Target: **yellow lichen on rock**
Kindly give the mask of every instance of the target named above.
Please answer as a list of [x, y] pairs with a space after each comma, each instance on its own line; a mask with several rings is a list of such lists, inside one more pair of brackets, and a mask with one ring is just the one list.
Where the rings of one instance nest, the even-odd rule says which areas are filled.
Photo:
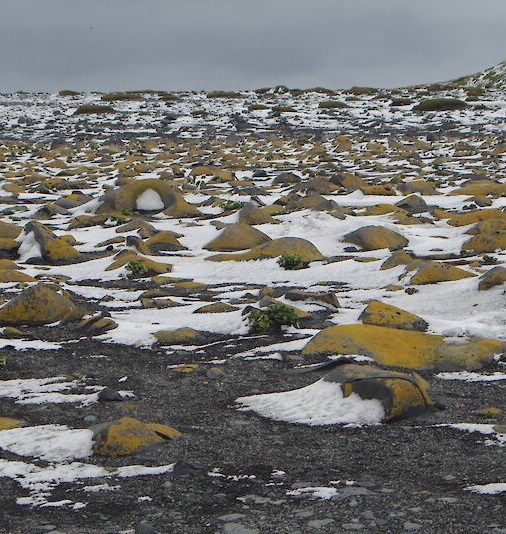
[[188, 327], [185, 327], [174, 330], [162, 330], [154, 333], [156, 340], [162, 345], [168, 345], [179, 344], [195, 340], [199, 337], [199, 333], [193, 329]]
[[6, 417], [0, 417], [0, 431], [3, 430], [8, 430], [25, 426], [26, 423], [24, 421]]
[[76, 320], [82, 318], [83, 313], [79, 311], [69, 298], [58, 293], [46, 285], [42, 284], [38, 284], [24, 290], [18, 295], [9, 301], [0, 308], [0, 325], [23, 325], [21, 324], [36, 325], [48, 324], [59, 321]]
[[212, 251], [226, 252], [250, 249], [272, 240], [266, 234], [246, 224], [239, 224], [227, 225], [222, 232], [215, 238], [204, 246], [204, 249]]
[[477, 224], [468, 231], [468, 234], [474, 235], [462, 245], [462, 251], [470, 251], [478, 254], [483, 253], [488, 253], [506, 249], [506, 220], [501, 218], [495, 218], [483, 221]]
[[378, 364], [413, 369], [477, 369], [493, 361], [494, 355], [504, 350], [504, 343], [498, 340], [476, 339], [453, 341], [442, 336], [371, 325], [337, 325], [326, 328], [316, 335], [302, 350], [302, 354], [323, 353], [329, 353], [349, 355], [360, 354], [373, 358]]
[[383, 226], [365, 226], [347, 234], [343, 237], [343, 241], [352, 243], [360, 247], [365, 251], [375, 250], [384, 248], [395, 249], [400, 249], [408, 245], [408, 240], [398, 233]]
[[302, 238], [287, 237], [273, 240], [258, 246], [245, 253], [227, 254], [220, 254], [206, 258], [211, 261], [225, 261], [229, 260], [240, 261], [256, 260], [260, 259], [275, 258], [286, 253], [297, 254], [303, 262], [317, 261], [323, 259], [323, 255], [319, 251], [312, 243]]
[[418, 316], [402, 309], [379, 301], [373, 301], [365, 308], [358, 318], [365, 324], [408, 330], [424, 331], [428, 328], [428, 323]]
[[181, 434], [176, 430], [168, 426], [157, 424], [145, 424], [135, 418], [125, 417], [120, 419], [102, 424], [92, 428], [93, 434], [93, 453], [103, 456], [113, 457], [130, 455], [135, 453], [147, 446], [162, 442], [176, 437]]
[[449, 264], [438, 262], [429, 262], [429, 263], [421, 265], [411, 279], [410, 283], [414, 285], [434, 284], [440, 282], [461, 280], [460, 279], [476, 276], [474, 274]]
[[64, 239], [56, 236], [55, 234], [38, 221], [31, 221], [24, 227], [24, 233], [27, 237], [32, 233], [40, 249], [40, 257], [46, 261], [64, 261], [79, 258], [80, 254], [75, 248]]
[[504, 284], [506, 281], [506, 267], [498, 266], [488, 271], [480, 277], [478, 286], [478, 290], [482, 291], [487, 290], [495, 286]]

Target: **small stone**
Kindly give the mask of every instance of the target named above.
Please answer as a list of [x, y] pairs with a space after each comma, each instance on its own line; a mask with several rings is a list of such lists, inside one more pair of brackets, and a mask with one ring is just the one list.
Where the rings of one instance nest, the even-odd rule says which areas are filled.
[[178, 460], [175, 464], [173, 470], [173, 476], [196, 476], [200, 477], [202, 476], [206, 476], [208, 472], [207, 468], [198, 464], [193, 463], [182, 460]]
[[406, 532], [416, 532], [422, 529], [422, 525], [417, 523], [407, 522], [408, 521], [404, 522], [403, 527]]
[[98, 401], [100, 402], [117, 401], [121, 401], [123, 400], [123, 396], [118, 392], [112, 388], [108, 387], [106, 387], [98, 393]]
[[309, 528], [318, 529], [320, 529], [334, 522], [334, 519], [333, 519], [327, 518], [329, 519], [313, 520], [308, 522], [307, 524]]
[[155, 534], [155, 530], [153, 526], [149, 523], [143, 521], [136, 525], [135, 530], [135, 534]]
[[228, 514], [221, 516], [220, 515], [217, 519], [224, 522], [234, 522], [246, 517], [244, 514], [236, 513], [230, 513], [232, 514]]
[[239, 523], [225, 523], [223, 530], [225, 534], [259, 534], [259, 530], [249, 528]]

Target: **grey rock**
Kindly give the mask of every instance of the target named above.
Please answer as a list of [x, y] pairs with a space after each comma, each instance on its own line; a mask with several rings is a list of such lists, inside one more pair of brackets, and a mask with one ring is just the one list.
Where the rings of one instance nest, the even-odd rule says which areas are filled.
[[359, 522], [350, 522], [348, 523], [344, 523], [340, 526], [344, 529], [342, 530], [355, 531], [360, 531], [366, 528], [364, 524]]
[[100, 402], [121, 401], [123, 400], [123, 396], [117, 391], [112, 388], [108, 387], [106, 387], [98, 393], [98, 401]]
[[223, 530], [225, 534], [259, 534], [259, 531], [256, 529], [252, 529], [243, 525], [239, 523], [228, 523], [224, 525]]
[[334, 522], [334, 519], [326, 518], [328, 519], [315, 520], [309, 521], [307, 525], [311, 528], [316, 529], [320, 529]]
[[136, 525], [135, 530], [135, 534], [155, 534], [155, 530], [153, 526], [149, 523], [143, 521]]
[[422, 525], [417, 523], [408, 522], [404, 522], [403, 527], [406, 532], [416, 532], [421, 530], [422, 529]]
[[234, 522], [246, 517], [245, 514], [235, 513], [230, 513], [232, 514], [228, 514], [221, 516], [220, 515], [217, 519], [224, 522]]

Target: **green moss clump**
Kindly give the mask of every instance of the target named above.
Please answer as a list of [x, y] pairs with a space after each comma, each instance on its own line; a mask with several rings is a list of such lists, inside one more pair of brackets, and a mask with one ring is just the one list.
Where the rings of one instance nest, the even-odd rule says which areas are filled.
[[310, 88], [305, 91], [306, 92], [314, 92], [327, 95], [329, 96], [333, 96], [336, 94], [335, 91], [332, 90], [324, 87], [313, 87], [315, 88]]
[[108, 102], [119, 101], [137, 101], [142, 99], [142, 97], [139, 93], [133, 92], [112, 92], [114, 93], [109, 93], [102, 95], [101, 100]]
[[179, 97], [176, 95], [172, 93], [164, 92], [160, 92], [159, 95], [160, 99], [167, 102], [170, 101], [175, 101], [179, 100]]
[[87, 114], [98, 114], [115, 113], [115, 109], [110, 106], [105, 105], [89, 104], [85, 104], [80, 106], [75, 110], [74, 115]]
[[375, 88], [367, 87], [354, 86], [348, 90], [346, 91], [349, 93], [353, 95], [358, 96], [373, 95], [377, 93], [379, 91]]
[[134, 278], [142, 277], [146, 276], [148, 272], [148, 269], [141, 261], [133, 260], [128, 262], [126, 266], [126, 270], [129, 271], [131, 277]]
[[248, 106], [248, 110], [251, 111], [264, 110], [269, 109], [267, 105], [257, 103], [256, 104], [252, 104]]
[[350, 107], [348, 105], [343, 102], [334, 100], [327, 100], [319, 103], [319, 108], [322, 109], [337, 109]]
[[281, 105], [277, 106], [273, 106], [271, 110], [275, 113], [291, 113], [296, 112], [296, 109], [290, 106], [286, 106]]
[[303, 261], [301, 257], [297, 254], [285, 253], [276, 261], [280, 266], [286, 270], [298, 270], [303, 268], [307, 266]]
[[215, 90], [217, 91], [211, 91], [207, 93], [207, 98], [218, 98], [233, 99], [242, 98], [241, 94], [237, 92], [229, 91]]
[[413, 104], [413, 102], [410, 98], [402, 97], [395, 97], [393, 98], [392, 99], [391, 106], [396, 107], [409, 105]]
[[298, 322], [298, 318], [293, 308], [281, 303], [277, 303], [269, 306], [266, 311], [253, 309], [248, 316], [251, 332], [259, 332], [268, 330], [274, 327], [279, 327], [283, 325], [290, 326], [296, 325]]
[[79, 96], [80, 94], [79, 92], [72, 90], [68, 90], [67, 89], [59, 91], [58, 95], [61, 96]]
[[451, 98], [438, 98], [432, 99], [424, 100], [417, 105], [413, 107], [413, 110], [418, 111], [445, 111], [463, 109], [469, 106], [465, 101], [459, 99]]

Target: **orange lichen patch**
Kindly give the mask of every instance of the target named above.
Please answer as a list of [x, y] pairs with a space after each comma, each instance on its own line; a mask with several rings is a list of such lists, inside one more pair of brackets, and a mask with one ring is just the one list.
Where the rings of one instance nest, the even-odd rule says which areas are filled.
[[451, 195], [462, 195], [473, 196], [477, 195], [490, 196], [496, 198], [506, 195], [506, 184], [505, 184], [491, 180], [469, 180], [462, 186], [451, 193]]
[[162, 442], [176, 437], [181, 434], [176, 430], [168, 426], [157, 424], [145, 424], [135, 418], [125, 417], [120, 419], [102, 424], [92, 428], [94, 434], [93, 439], [94, 443], [93, 448], [95, 454], [111, 457], [122, 456], [133, 454], [150, 445]]
[[16, 225], [0, 221], [0, 238], [5, 239], [14, 239], [20, 235], [22, 228]]
[[1, 270], [0, 268], [0, 283], [19, 282], [36, 282], [37, 280], [33, 277], [23, 272], [18, 271], [9, 269]]
[[15, 428], [17, 428], [27, 425], [24, 421], [6, 417], [0, 417], [0, 430], [7, 430]]
[[[278, 224], [281, 222], [271, 216], [273, 215], [267, 211], [269, 207], [265, 208], [260, 208], [252, 203], [247, 203], [239, 212], [239, 222], [243, 224], [252, 225], [267, 224]], [[277, 205], [275, 207], [276, 212], [282, 211], [281, 206]]]
[[399, 249], [407, 246], [408, 240], [398, 233], [382, 226], [365, 226], [347, 234], [343, 238], [344, 242], [349, 242], [361, 247], [365, 251], [375, 250], [384, 248]]
[[428, 327], [428, 323], [418, 316], [402, 309], [379, 301], [373, 301], [364, 309], [359, 318], [364, 324], [382, 326], [407, 330], [425, 331]]
[[225, 252], [250, 249], [272, 240], [266, 234], [246, 224], [239, 223], [227, 226], [219, 235], [203, 247], [207, 250]]
[[59, 261], [79, 258], [80, 254], [75, 248], [64, 239], [58, 237], [41, 223], [37, 221], [31, 221], [24, 227], [24, 233], [28, 235], [33, 232], [34, 237], [40, 248], [42, 259], [46, 261]]
[[21, 244], [14, 239], [12, 238], [0, 238], [0, 250], [3, 250], [11, 252], [16, 251], [19, 249], [20, 245]]
[[235, 311], [240, 309], [236, 307], [229, 304], [225, 302], [218, 302], [205, 305], [195, 310], [193, 313], [225, 313]]
[[235, 179], [235, 175], [231, 172], [215, 166], [211, 165], [201, 165], [193, 168], [191, 172], [191, 176], [213, 176], [213, 181], [224, 182], [229, 182]]
[[[452, 214], [444, 211], [445, 216], [452, 215], [448, 223], [450, 226], [464, 226], [491, 219], [499, 218], [506, 221], [506, 213], [498, 209], [486, 209], [482, 210], [477, 210], [464, 213]], [[445, 217], [440, 217], [439, 212], [442, 210], [436, 210], [436, 215], [440, 218], [447, 218]]]
[[0, 325], [20, 325], [24, 324], [33, 325], [49, 324], [58, 321], [63, 321], [80, 319], [83, 315], [76, 307], [69, 298], [58, 293], [49, 287], [43, 284], [38, 285], [27, 288], [0, 308]]
[[396, 267], [402, 265], [406, 265], [408, 272], [413, 270], [424, 262], [421, 260], [414, 259], [411, 255], [402, 250], [392, 252], [392, 255], [381, 265], [380, 269], [384, 270]]
[[427, 393], [428, 383], [416, 373], [408, 374], [400, 372], [387, 371], [368, 365], [357, 365], [352, 364], [339, 366], [324, 377], [325, 381], [340, 383], [345, 398], [355, 392], [363, 399], [377, 399], [382, 402], [385, 413], [385, 421], [387, 422], [419, 414], [433, 408], [435, 404]]
[[380, 184], [378, 185], [371, 185], [361, 186], [360, 189], [364, 195], [369, 195], [390, 196], [394, 196], [397, 194], [395, 189], [392, 184]]
[[163, 330], [155, 332], [154, 336], [161, 345], [168, 345], [179, 344], [195, 340], [199, 337], [199, 333], [193, 329], [188, 327], [186, 327], [173, 330]]
[[396, 212], [399, 213], [405, 213], [405, 210], [401, 208], [394, 205], [381, 203], [376, 205], [367, 207], [363, 215], [369, 216], [378, 215], [383, 215]]
[[378, 364], [413, 369], [478, 369], [493, 361], [494, 355], [504, 350], [504, 342], [497, 340], [481, 339], [459, 340], [454, 342], [450, 339], [440, 336], [379, 326], [365, 325], [338, 325], [326, 328], [314, 337], [302, 350], [303, 354], [321, 353], [348, 354], [360, 354], [373, 358]]
[[179, 235], [174, 232], [168, 231], [161, 231], [148, 238], [145, 242], [146, 247], [150, 250], [151, 254], [156, 254], [162, 251], [168, 251], [183, 250], [187, 249], [177, 240]]
[[504, 284], [506, 281], [506, 267], [498, 266], [493, 268], [481, 276], [479, 280], [478, 289], [481, 290], [487, 290], [495, 286]]
[[143, 264], [148, 269], [147, 276], [153, 276], [153, 275], [166, 273], [171, 271], [173, 265], [158, 262], [138, 255], [133, 251], [126, 250], [121, 252], [116, 256], [114, 261], [105, 269], [106, 271], [118, 269], [132, 262], [138, 262]]
[[462, 251], [472, 251], [476, 253], [484, 253], [493, 252], [497, 250], [502, 250], [506, 249], [506, 220], [499, 218], [494, 218], [489, 220], [483, 221], [477, 224], [467, 232], [474, 236], [464, 243], [462, 247]]
[[429, 262], [429, 263], [421, 265], [411, 279], [410, 283], [416, 285], [432, 284], [440, 282], [452, 281], [475, 276], [475, 275], [465, 270], [459, 268], [452, 265], [439, 262]]
[[323, 259], [323, 255], [318, 250], [312, 243], [302, 238], [287, 237], [274, 240], [260, 245], [245, 253], [229, 254], [220, 254], [206, 258], [211, 261], [225, 261], [229, 260], [240, 261], [244, 261], [279, 257], [286, 253], [296, 254], [300, 256], [303, 262], [317, 261]]

